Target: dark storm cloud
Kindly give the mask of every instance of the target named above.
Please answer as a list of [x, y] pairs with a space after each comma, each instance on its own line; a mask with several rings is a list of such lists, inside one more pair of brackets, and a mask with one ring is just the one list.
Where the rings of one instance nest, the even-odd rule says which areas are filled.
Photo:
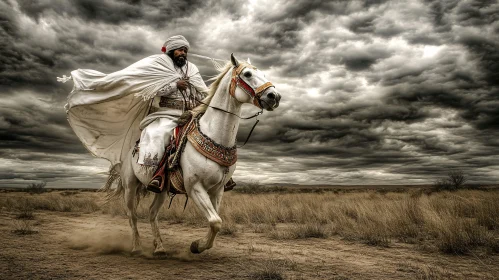
[[15, 89], [43, 88], [45, 92], [58, 90], [58, 86], [54, 76], [62, 72], [67, 72], [75, 68], [77, 64], [75, 60], [79, 60], [83, 64], [86, 60], [97, 61], [113, 65], [119, 64], [119, 60], [111, 55], [107, 55], [97, 51], [91, 51], [97, 35], [92, 36], [93, 32], [84, 27], [75, 32], [71, 30], [71, 26], [55, 26], [53, 30], [47, 30], [35, 22], [22, 23], [18, 12], [11, 6], [4, 5], [3, 14], [18, 15], [8, 19], [7, 23], [1, 22], [8, 27], [3, 29], [2, 42], [3, 47], [0, 51], [1, 64], [0, 69], [1, 89], [5, 92]]
[[1, 100], [0, 111], [0, 138], [1, 158], [17, 157], [17, 153], [10, 150], [29, 150], [33, 152], [37, 152], [50, 151], [50, 153], [81, 153], [86, 152], [72, 132], [67, 123], [66, 116], [60, 109], [61, 103], [55, 103], [59, 106], [52, 105], [50, 101], [39, 100], [34, 94], [24, 93], [22, 95], [14, 96], [10, 96]]
[[479, 61], [481, 67], [485, 75], [485, 79], [489, 85], [498, 86], [499, 84], [499, 42], [493, 40], [498, 38], [498, 34], [491, 38], [488, 36], [483, 35], [472, 32], [463, 32], [457, 41], [468, 48], [474, 58]]
[[342, 55], [342, 59], [347, 69], [353, 71], [357, 71], [366, 70], [374, 64], [381, 59], [386, 58], [390, 56], [389, 52], [384, 49], [380, 47], [374, 47], [368, 48], [362, 50], [354, 49], [356, 48], [350, 49], [341, 50]]
[[428, 34], [423, 32], [419, 33], [414, 32], [405, 35], [405, 39], [411, 44], [434, 45], [440, 45], [442, 41], [440, 37], [438, 35], [434, 34]]
[[138, 1], [86, 0], [65, 1], [61, 0], [25, 0], [19, 2], [21, 11], [38, 20], [44, 15], [49, 14], [58, 14], [72, 17], [76, 17], [86, 21], [106, 23], [115, 25], [134, 22], [145, 23], [158, 27], [167, 25], [168, 22], [175, 18], [188, 16], [192, 12], [196, 10], [191, 7], [202, 8], [206, 1]]
[[480, 1], [474, 0], [476, 1], [462, 1], [457, 8], [456, 12], [457, 20], [461, 25], [466, 26], [481, 26], [491, 24], [499, 20], [499, 6], [497, 1], [492, 0]]
[[[127, 2], [111, 1], [41, 1], [11, 1], [2, 3], [0, 18], [2, 41], [0, 75], [1, 86], [6, 90], [17, 88], [43, 87], [47, 90], [56, 89], [57, 85], [54, 74], [66, 73], [81, 66], [98, 69], [105, 72], [110, 72], [125, 67], [154, 50], [159, 51], [161, 44], [155, 47], [147, 44], [147, 40], [142, 32], [133, 29], [133, 24], [158, 27], [164, 26], [197, 10], [190, 8], [197, 2], [181, 1], [160, 2], [134, 1]], [[21, 15], [29, 16], [29, 19], [22, 19]], [[126, 22], [130, 26], [119, 26]]]
[[20, 10], [29, 16], [38, 20], [45, 14], [49, 13], [62, 14], [73, 17], [79, 17], [85, 20], [92, 21], [100, 21], [114, 24], [118, 24], [127, 20], [135, 20], [144, 15], [139, 6], [132, 3], [108, 1], [85, 0], [81, 1], [45, 1], [41, 0], [37, 1], [28, 1], [19, 1]]
[[[455, 169], [465, 170], [474, 182], [496, 182], [499, 177], [498, 166], [499, 140], [499, 83], [499, 4], [495, 1], [244, 1], [145, 1], [89, 0], [65, 1], [53, 0], [19, 1], [0, 1], [0, 183], [11, 185], [21, 185], [39, 180], [49, 181], [52, 185], [63, 186], [68, 180], [98, 187], [103, 181], [108, 162], [91, 158], [67, 124], [62, 107], [72, 84], [57, 84], [55, 78], [78, 68], [94, 69], [106, 73], [121, 69], [142, 58], [158, 52], [166, 37], [183, 33], [191, 43], [191, 52], [227, 60], [232, 52], [240, 59], [250, 58], [255, 65], [266, 72], [283, 96], [279, 110], [263, 114], [248, 144], [240, 152], [236, 180], [249, 181], [323, 184], [430, 183], [437, 176]], [[192, 57], [206, 79], [216, 74], [210, 62]], [[246, 139], [253, 122], [243, 121], [237, 138], [241, 142]], [[257, 109], [245, 108], [242, 115], [253, 114]], [[34, 168], [32, 172], [24, 171], [26, 165]]]
[[0, 33], [2, 40], [0, 54], [0, 81], [2, 88], [23, 85], [32, 86], [33, 82], [41, 84], [51, 81], [46, 80], [47, 75], [39, 70], [43, 67], [49, 67], [54, 65], [50, 55], [42, 53], [38, 48], [31, 52], [23, 46], [28, 45], [23, 42], [26, 38], [22, 33], [19, 19], [11, 6], [4, 2], [0, 4]]
[[455, 4], [456, 3], [450, 3], [450, 5], [443, 5], [441, 1], [434, 1], [429, 5], [430, 9], [429, 13], [435, 27], [434, 31], [438, 33], [450, 31], [452, 26], [448, 18], [450, 15], [450, 13], [448, 13], [448, 9], [452, 9]]
[[374, 21], [376, 18], [376, 16], [372, 14], [363, 14], [361, 15], [352, 17], [349, 22], [348, 27], [352, 32], [357, 33], [370, 33], [374, 32], [375, 28], [374, 25]]

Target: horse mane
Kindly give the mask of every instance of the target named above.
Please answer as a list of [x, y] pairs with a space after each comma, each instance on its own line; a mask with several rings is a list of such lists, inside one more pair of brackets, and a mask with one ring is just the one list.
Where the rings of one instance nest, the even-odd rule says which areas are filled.
[[192, 109], [191, 111], [193, 115], [197, 115], [206, 111], [208, 107], [206, 104], [210, 104], [210, 103], [218, 88], [223, 78], [226, 74], [232, 67], [232, 63], [228, 62], [220, 71], [220, 73], [215, 77], [208, 80], [214, 80], [212, 84], [210, 86], [208, 91], [208, 95], [201, 101], [205, 104], [202, 104]]
[[223, 78], [227, 73], [233, 66], [231, 62], [229, 62], [220, 69], [218, 67], [217, 69], [220, 73], [216, 76], [207, 81], [214, 81], [209, 87], [207, 96], [201, 101], [205, 104], [202, 104], [190, 110], [185, 112], [181, 115], [177, 121], [177, 124], [181, 126], [186, 124], [190, 120], [192, 116], [196, 116], [205, 112], [212, 99], [218, 89], [221, 82]]

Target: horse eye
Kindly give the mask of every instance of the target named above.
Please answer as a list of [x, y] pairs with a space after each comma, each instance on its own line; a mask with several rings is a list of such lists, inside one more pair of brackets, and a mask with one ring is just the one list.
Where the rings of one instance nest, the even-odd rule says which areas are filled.
[[253, 74], [249, 71], [247, 72], [245, 72], [244, 75], [246, 78], [250, 78], [252, 75]]

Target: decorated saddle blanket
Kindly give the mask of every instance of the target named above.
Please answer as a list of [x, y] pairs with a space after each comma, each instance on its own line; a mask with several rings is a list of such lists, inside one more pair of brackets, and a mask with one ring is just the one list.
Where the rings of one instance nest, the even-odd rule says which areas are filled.
[[[199, 121], [201, 114], [190, 118], [185, 125], [176, 127], [169, 145], [167, 147], [162, 161], [160, 164], [160, 168], [164, 169], [164, 173], [168, 173], [167, 191], [176, 194], [186, 194], [180, 161], [181, 156], [188, 140], [197, 151], [211, 160], [223, 166], [228, 167], [236, 163], [237, 159], [237, 149], [235, 144], [233, 147], [226, 147], [219, 144], [214, 141], [206, 135], [200, 129]], [[235, 184], [231, 179], [225, 189], [232, 189]]]

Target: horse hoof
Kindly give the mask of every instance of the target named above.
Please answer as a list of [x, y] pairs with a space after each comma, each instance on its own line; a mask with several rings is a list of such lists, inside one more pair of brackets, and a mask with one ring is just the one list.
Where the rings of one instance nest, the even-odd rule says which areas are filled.
[[202, 252], [200, 251], [199, 250], [199, 241], [195, 241], [191, 243], [190, 249], [191, 253], [195, 254], [199, 254]]
[[166, 251], [160, 250], [159, 251], [155, 251], [153, 252], [153, 256], [158, 257], [165, 257], [167, 255]]
[[132, 256], [137, 256], [142, 255], [142, 250], [132, 250], [131, 253]]

